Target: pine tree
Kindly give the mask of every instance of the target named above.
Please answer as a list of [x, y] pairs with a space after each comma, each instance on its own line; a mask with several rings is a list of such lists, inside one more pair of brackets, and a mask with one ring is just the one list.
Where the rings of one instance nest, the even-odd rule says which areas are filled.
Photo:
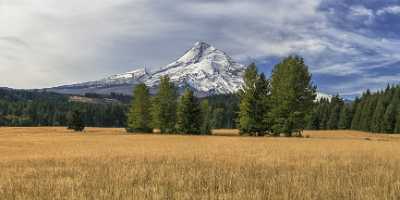
[[158, 93], [153, 100], [152, 117], [153, 123], [152, 123], [155, 128], [159, 128], [161, 133], [173, 133], [175, 130], [176, 118], [177, 100], [178, 96], [177, 89], [173, 83], [170, 80], [168, 76], [163, 76], [160, 80], [159, 92]]
[[344, 130], [349, 129], [350, 129], [351, 125], [351, 121], [352, 117], [350, 108], [346, 105], [344, 105], [341, 110], [340, 113], [339, 121], [338, 125], [338, 129]]
[[150, 113], [150, 96], [148, 87], [143, 83], [136, 86], [133, 92], [133, 98], [134, 96], [128, 117], [128, 122], [127, 131], [130, 132], [137, 132], [148, 133], [152, 132]]
[[261, 73], [256, 82], [255, 97], [255, 102], [254, 115], [256, 126], [256, 130], [255, 128], [256, 135], [260, 136], [264, 136], [265, 134], [271, 130], [271, 119], [267, 117], [269, 117], [270, 106], [271, 102], [270, 97], [270, 85], [269, 80], [267, 80], [264, 74], [265, 73]]
[[256, 85], [259, 77], [256, 66], [253, 62], [245, 71], [244, 76], [244, 82], [243, 89], [239, 92], [240, 100], [240, 104], [239, 121], [238, 126], [239, 124], [240, 133], [245, 134], [245, 133], [254, 134], [257, 130], [256, 107], [257, 103], [255, 95], [256, 95]]
[[288, 57], [275, 67], [272, 74], [271, 87], [271, 101], [272, 105], [270, 117], [273, 121], [272, 129], [274, 134], [278, 134], [283, 133], [290, 137], [294, 131], [301, 134], [305, 125], [305, 116], [312, 110], [313, 102], [316, 96], [315, 93], [316, 89], [312, 84], [311, 79], [311, 75], [308, 70], [308, 68], [304, 63], [303, 59], [299, 57]]
[[201, 110], [200, 106], [198, 101], [191, 90], [187, 88], [184, 93], [180, 99], [178, 106], [177, 113], [177, 121], [176, 128], [178, 133], [185, 134], [197, 134], [195, 135], [201, 134], [202, 121]]
[[386, 111], [385, 104], [385, 100], [384, 95], [380, 95], [379, 98], [378, 102], [372, 117], [371, 124], [371, 131], [377, 133], [381, 133], [379, 132], [383, 131], [383, 120], [382, 120], [385, 114], [385, 109]]
[[225, 112], [223, 108], [215, 108], [214, 110], [213, 108], [212, 114], [211, 125], [212, 129], [218, 129], [225, 128], [223, 121], [224, 121], [224, 112]]
[[363, 101], [359, 99], [357, 97], [353, 106], [353, 108], [354, 112], [351, 124], [351, 129], [354, 130], [360, 130], [360, 124], [361, 114], [364, 107], [364, 101]]
[[385, 133], [398, 133], [399, 130], [400, 132], [400, 125], [399, 120], [400, 118], [398, 114], [399, 104], [400, 103], [399, 98], [400, 92], [398, 89], [392, 98], [392, 100], [386, 110], [382, 119], [382, 131]]
[[307, 124], [306, 129], [311, 130], [319, 130], [320, 128], [320, 121], [318, 113], [318, 111], [320, 108], [320, 106], [316, 107], [315, 107], [313, 111], [307, 116]]
[[341, 109], [339, 104], [333, 104], [333, 108], [331, 110], [328, 122], [328, 129], [330, 130], [334, 130], [338, 129], [339, 120], [340, 116]]
[[201, 109], [201, 121], [202, 123], [200, 131], [202, 133], [200, 134], [209, 135], [211, 134], [211, 108], [209, 105], [208, 100], [203, 100], [200, 105]]
[[69, 127], [69, 129], [71, 129], [77, 132], [81, 132], [85, 129], [85, 125], [83, 120], [82, 113], [80, 111], [76, 110], [72, 112], [71, 119]]

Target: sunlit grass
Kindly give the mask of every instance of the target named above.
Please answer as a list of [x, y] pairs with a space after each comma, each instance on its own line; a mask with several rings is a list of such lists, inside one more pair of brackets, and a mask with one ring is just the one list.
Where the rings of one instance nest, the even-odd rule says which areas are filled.
[[[88, 129], [85, 134], [74, 133], [61, 128], [0, 128], [0, 199], [400, 199], [400, 141], [397, 136], [375, 135], [352, 131], [332, 132], [305, 132], [311, 138], [268, 138], [209, 136], [149, 135], [126, 135], [123, 129]], [[228, 130], [223, 130], [225, 134], [231, 135]]]

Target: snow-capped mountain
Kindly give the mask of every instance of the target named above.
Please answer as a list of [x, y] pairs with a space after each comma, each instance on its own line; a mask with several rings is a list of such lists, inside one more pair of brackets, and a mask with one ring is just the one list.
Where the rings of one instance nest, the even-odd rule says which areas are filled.
[[[237, 92], [243, 84], [243, 74], [245, 70], [245, 66], [237, 63], [230, 58], [226, 53], [204, 42], [198, 42], [180, 58], [174, 62], [157, 70], [150, 72], [144, 68], [138, 69], [128, 72], [107, 77], [99, 80], [63, 86], [47, 89], [49, 91], [68, 94], [82, 94], [89, 93], [108, 94], [112, 92], [131, 95], [133, 87], [139, 83], [144, 83], [150, 87], [152, 93], [156, 92], [161, 77], [166, 75], [182, 90], [187, 84], [194, 90], [197, 96], [206, 96], [216, 94], [227, 94]], [[330, 95], [318, 93], [317, 100], [324, 98], [332, 99]]]
[[246, 67], [235, 62], [224, 52], [204, 42], [198, 42], [180, 58], [167, 66], [153, 72], [149, 72], [145, 69], [139, 69], [121, 74], [114, 75], [100, 80], [57, 87], [48, 90], [62, 93], [73, 94], [96, 93], [105, 94], [113, 92], [127, 94], [131, 94], [133, 86], [141, 82], [145, 83], [154, 91], [157, 87], [162, 76], [168, 75], [172, 81], [180, 88], [188, 85], [195, 91], [197, 95], [202, 96], [216, 94], [224, 94], [233, 93], [239, 90], [243, 83], [242, 76]]

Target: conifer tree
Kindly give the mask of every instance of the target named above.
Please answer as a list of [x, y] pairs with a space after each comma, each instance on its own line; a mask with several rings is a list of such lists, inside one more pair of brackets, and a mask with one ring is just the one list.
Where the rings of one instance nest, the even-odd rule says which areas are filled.
[[175, 130], [176, 118], [177, 100], [178, 96], [177, 89], [174, 84], [170, 82], [170, 78], [167, 76], [163, 76], [165, 77], [161, 77], [160, 82], [159, 90], [157, 94], [153, 99], [152, 116], [153, 123], [152, 123], [155, 128], [159, 128], [161, 133], [173, 133]]
[[200, 105], [201, 109], [201, 123], [202, 121], [201, 130], [201, 134], [208, 135], [212, 134], [211, 133], [211, 128], [212, 130], [211, 123], [211, 108], [209, 105], [208, 100], [203, 100]]
[[348, 106], [344, 105], [341, 110], [339, 119], [338, 128], [339, 129], [343, 130], [350, 129], [351, 125], [351, 121], [352, 117], [350, 109]]
[[211, 126], [213, 129], [217, 129], [224, 128], [224, 123], [223, 125], [224, 117], [224, 109], [222, 108], [217, 108], [213, 109], [212, 113]]
[[382, 119], [382, 131], [385, 133], [398, 133], [399, 130], [400, 132], [400, 126], [399, 119], [400, 119], [398, 114], [399, 104], [400, 103], [399, 98], [400, 92], [397, 88], [397, 90], [393, 97], [392, 96], [392, 100], [386, 110]]
[[247, 133], [252, 134], [257, 132], [256, 105], [257, 107], [256, 94], [256, 88], [257, 82], [259, 77], [256, 65], [253, 63], [245, 69], [244, 78], [244, 82], [243, 89], [239, 92], [240, 100], [240, 104], [239, 121], [238, 126], [239, 124], [240, 133], [243, 134]]
[[340, 116], [341, 108], [340, 110], [340, 105], [338, 104], [334, 104], [332, 110], [331, 108], [330, 116], [328, 122], [328, 129], [330, 130], [334, 130], [338, 129], [339, 120]]
[[134, 88], [133, 95], [133, 99], [128, 117], [128, 122], [127, 131], [130, 132], [135, 132], [148, 133], [152, 132], [150, 112], [150, 96], [148, 87], [143, 83], [138, 85]]
[[357, 99], [356, 98], [355, 103], [353, 106], [354, 112], [351, 125], [351, 129], [356, 130], [360, 130], [360, 124], [361, 114], [364, 107], [364, 101], [362, 100]]
[[69, 129], [71, 129], [77, 132], [81, 132], [85, 129], [85, 125], [83, 119], [82, 113], [80, 111], [76, 110], [75, 109], [72, 113], [71, 118], [71, 123], [70, 121]]
[[320, 119], [318, 113], [320, 106], [316, 106], [314, 110], [307, 116], [307, 124], [306, 129], [311, 130], [319, 130], [320, 128]]
[[385, 101], [384, 95], [380, 95], [379, 98], [378, 102], [372, 117], [371, 124], [371, 131], [376, 133], [380, 133], [383, 129], [383, 120], [382, 120], [385, 114], [385, 110], [386, 110], [384, 101]]
[[269, 117], [269, 113], [271, 108], [271, 95], [270, 97], [271, 92], [270, 81], [266, 78], [264, 73], [261, 73], [256, 83], [256, 109], [255, 107], [256, 112], [256, 116], [255, 116], [257, 124], [257, 133], [261, 136], [271, 131], [272, 121]]
[[202, 122], [201, 109], [198, 101], [191, 90], [187, 88], [186, 88], [184, 93], [181, 97], [179, 101], [177, 112], [177, 118], [176, 129], [178, 133], [185, 134], [193, 134], [197, 135], [201, 134]]
[[272, 131], [275, 134], [283, 133], [290, 137], [294, 131], [299, 134], [303, 131], [305, 122], [305, 116], [312, 110], [313, 102], [316, 96], [315, 92], [316, 88], [312, 84], [311, 79], [311, 75], [308, 70], [308, 68], [305, 64], [303, 59], [299, 57], [294, 57], [290, 56], [277, 65], [275, 67], [272, 74], [271, 87], [271, 100], [272, 106], [270, 116], [273, 121]]

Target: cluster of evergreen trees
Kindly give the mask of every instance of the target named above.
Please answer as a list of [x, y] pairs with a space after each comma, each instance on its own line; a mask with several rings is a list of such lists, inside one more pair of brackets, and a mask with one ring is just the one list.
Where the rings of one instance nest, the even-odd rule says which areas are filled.
[[207, 101], [201, 101], [195, 97], [193, 91], [187, 86], [183, 94], [180, 98], [179, 96], [177, 88], [170, 80], [168, 76], [161, 77], [159, 90], [157, 94], [153, 97], [150, 96], [149, 88], [144, 84], [137, 85], [134, 89], [133, 96], [134, 96], [128, 117], [128, 122], [127, 131], [130, 132], [150, 133], [155, 129], [159, 129], [161, 133], [171, 134], [169, 133], [193, 134], [197, 135], [204, 134], [210, 134], [211, 126], [209, 118], [210, 114], [210, 109]]
[[305, 118], [312, 109], [314, 100], [316, 96], [316, 88], [311, 81], [311, 75], [302, 58], [290, 56], [274, 67], [272, 74], [271, 79], [266, 79], [264, 74], [258, 74], [255, 64], [250, 65], [245, 72], [243, 89], [239, 94], [240, 98], [239, 127], [241, 133], [259, 136], [267, 134], [276, 135], [283, 134], [290, 136], [294, 133], [300, 135], [305, 127]]
[[322, 99], [315, 103], [313, 110], [306, 118], [307, 124], [306, 128], [310, 130], [325, 130], [350, 129], [354, 113], [353, 105], [349, 103], [345, 103], [345, 101], [337, 95], [330, 99]]
[[400, 86], [388, 86], [385, 90], [372, 94], [369, 90], [363, 94], [360, 99], [356, 99], [353, 105], [354, 109], [354, 116], [351, 124], [351, 128], [356, 130], [360, 130], [378, 133], [400, 133]]
[[68, 126], [68, 113], [69, 113], [75, 110], [80, 110], [82, 120], [86, 126], [99, 127], [125, 127], [127, 118], [126, 113], [128, 109], [128, 106], [124, 104], [98, 104], [75, 102], [69, 101], [69, 96], [54, 93], [37, 91], [16, 90], [6, 89], [0, 89], [0, 126]]
[[347, 129], [358, 130], [377, 133], [400, 133], [400, 86], [387, 86], [386, 90], [379, 91], [375, 93], [371, 93], [368, 89], [360, 98], [356, 98], [354, 102], [348, 103], [344, 102], [339, 96], [336, 96], [330, 100], [324, 99], [315, 103], [313, 111], [307, 118], [307, 129], [314, 130], [326, 130]]

